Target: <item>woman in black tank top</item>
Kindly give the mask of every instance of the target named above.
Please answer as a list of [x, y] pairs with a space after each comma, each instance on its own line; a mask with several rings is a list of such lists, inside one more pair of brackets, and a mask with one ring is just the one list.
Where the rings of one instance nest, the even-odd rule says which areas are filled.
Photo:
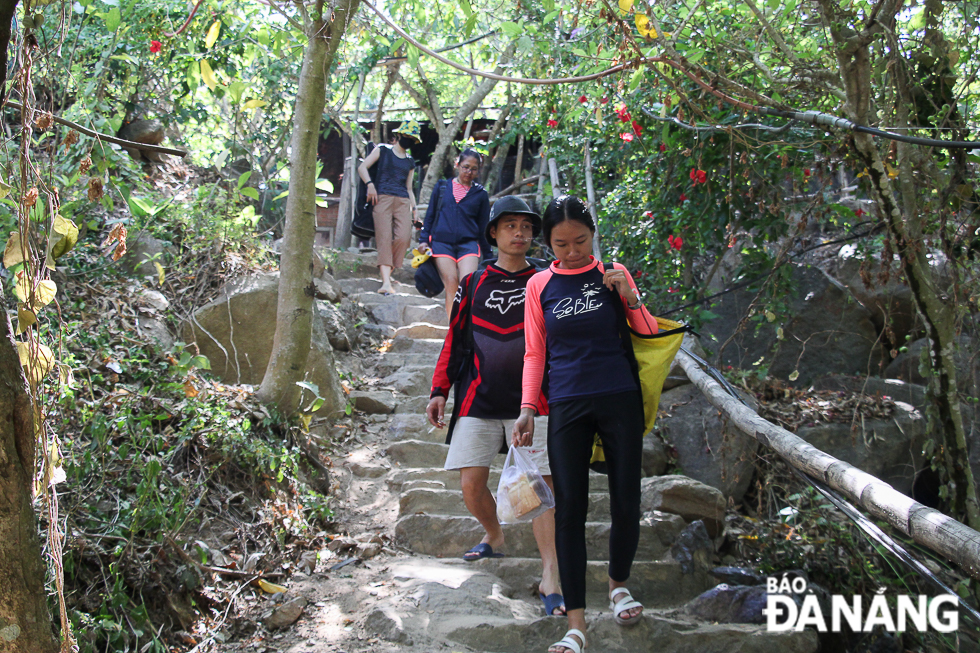
[[[382, 285], [378, 292], [385, 295], [392, 294], [391, 273], [393, 268], [403, 266], [405, 254], [411, 242], [412, 226], [416, 213], [413, 185], [415, 160], [405, 151], [420, 140], [418, 122], [407, 121], [393, 131], [389, 146], [380, 146], [374, 149], [358, 167], [358, 175], [367, 185], [367, 201], [374, 205], [373, 216], [379, 267], [382, 279]], [[369, 169], [375, 166], [375, 181], [371, 181]]]

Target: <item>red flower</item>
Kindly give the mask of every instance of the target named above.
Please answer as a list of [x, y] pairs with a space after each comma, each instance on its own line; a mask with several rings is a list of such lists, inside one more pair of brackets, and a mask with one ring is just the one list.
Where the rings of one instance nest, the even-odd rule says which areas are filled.
[[149, 48], [151, 53], [157, 53], [161, 51], [162, 47], [162, 43], [160, 41], [152, 40]]
[[811, 172], [809, 168], [803, 170], [803, 172], [806, 177], [810, 176]]
[[644, 276], [644, 272], [641, 270], [637, 270], [637, 271], [633, 273], [633, 277], [636, 279], [642, 278]]
[[863, 216], [865, 212], [860, 208], [858, 208], [855, 212], [855, 216], [858, 217], [859, 217]]
[[551, 113], [557, 113], [557, 112], [556, 108], [552, 108], [551, 111]]
[[619, 116], [620, 120], [625, 123], [630, 122], [631, 118], [629, 113], [625, 104], [621, 104], [619, 108], [615, 111]]
[[608, 103], [609, 101], [608, 97], [604, 97], [600, 99], [600, 104], [604, 105]]
[[665, 152], [667, 149], [666, 145], [663, 143], [662, 142], [659, 146], [659, 151], [661, 152]]
[[583, 104], [584, 104], [588, 102], [588, 99], [586, 95], [582, 95], [581, 97], [580, 95], [579, 102]]
[[630, 142], [634, 140], [634, 134], [627, 132], [625, 132], [620, 135], [620, 137], [623, 141]]
[[681, 193], [679, 200], [682, 202], [687, 201], [688, 198], [687, 197], [684, 193]]
[[547, 126], [550, 128], [556, 127], [558, 125], [558, 121], [553, 119], [549, 119], [547, 122]]
[[652, 211], [647, 211], [642, 215], [647, 218], [652, 220], [654, 217], [654, 215]]
[[677, 291], [675, 288], [671, 287], [669, 287], [667, 291], [669, 293], [676, 293]]
[[706, 172], [695, 168], [692, 168], [689, 176], [695, 186], [700, 183], [706, 183]]
[[682, 248], [683, 244], [683, 240], [680, 236], [673, 238], [672, 246], [674, 249], [679, 250]]
[[632, 127], [635, 134], [639, 137], [642, 133], [642, 129], [643, 129], [641, 125], [635, 121], [632, 121]]

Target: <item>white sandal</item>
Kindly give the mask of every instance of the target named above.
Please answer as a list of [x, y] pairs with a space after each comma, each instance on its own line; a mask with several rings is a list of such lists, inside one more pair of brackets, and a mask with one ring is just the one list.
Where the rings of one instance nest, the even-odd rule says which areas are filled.
[[[581, 653], [586, 646], [585, 634], [580, 630], [572, 628], [568, 630], [562, 640], [555, 643], [550, 646], [549, 649], [553, 648], [557, 646], [561, 646], [575, 653]], [[581, 644], [572, 637], [573, 635], [581, 640]]]
[[[610, 608], [613, 612], [614, 618], [617, 623], [622, 626], [634, 625], [641, 620], [642, 613], [633, 617], [623, 618], [619, 615], [625, 611], [638, 607], [642, 609], [643, 605], [634, 600], [627, 588], [620, 587], [613, 590], [610, 595]], [[617, 602], [616, 596], [626, 595]]]

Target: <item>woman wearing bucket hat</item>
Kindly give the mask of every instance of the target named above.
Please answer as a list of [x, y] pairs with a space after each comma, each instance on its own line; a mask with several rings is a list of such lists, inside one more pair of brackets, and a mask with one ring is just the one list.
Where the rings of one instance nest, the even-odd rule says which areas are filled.
[[[412, 225], [416, 209], [416, 204], [413, 186], [415, 160], [406, 152], [412, 145], [420, 142], [420, 128], [416, 121], [410, 120], [403, 123], [393, 131], [389, 146], [376, 147], [358, 167], [358, 175], [367, 185], [367, 201], [374, 205], [373, 214], [379, 267], [382, 279], [382, 285], [378, 292], [385, 295], [392, 294], [391, 273], [393, 268], [401, 266], [411, 241]], [[376, 165], [373, 178], [369, 170]]]
[[456, 161], [457, 176], [453, 179], [439, 181], [433, 190], [419, 238], [420, 246], [430, 247], [441, 278], [445, 286], [445, 300], [447, 315], [451, 315], [453, 302], [460, 279], [476, 270], [481, 259], [489, 254], [490, 248], [485, 235], [490, 213], [489, 197], [482, 185], [476, 182], [482, 162], [482, 156], [473, 149], [465, 149]]

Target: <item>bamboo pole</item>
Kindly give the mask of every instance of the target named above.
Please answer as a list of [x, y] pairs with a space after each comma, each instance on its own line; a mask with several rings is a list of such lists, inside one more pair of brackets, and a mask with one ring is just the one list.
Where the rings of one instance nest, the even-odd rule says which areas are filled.
[[601, 260], [601, 249], [597, 211], [596, 201], [593, 182], [590, 146], [589, 140], [586, 140], [585, 147], [585, 175], [587, 195], [590, 213], [596, 228], [596, 232], [593, 241], [593, 255], [597, 260]]
[[503, 197], [524, 186], [540, 180], [541, 176], [536, 174], [520, 180], [509, 186], [499, 191], [490, 197], [491, 199]]
[[353, 192], [349, 179], [351, 175], [356, 175], [357, 159], [357, 152], [350, 137], [343, 133], [344, 171], [341, 186], [340, 199], [338, 207], [337, 222], [332, 245], [334, 249], [344, 250], [350, 245], [351, 229], [354, 205], [356, 201], [356, 185]]
[[767, 421], [727, 393], [717, 382], [710, 378], [690, 356], [680, 350], [676, 359], [688, 377], [701, 391], [712, 405], [724, 413], [738, 429], [774, 450], [791, 466], [827, 484], [861, 506], [873, 516], [886, 521], [916, 542], [954, 562], [975, 579], [980, 580], [980, 534], [966, 525], [936, 510], [927, 507], [902, 494], [883, 481], [821, 451], [790, 432]]

